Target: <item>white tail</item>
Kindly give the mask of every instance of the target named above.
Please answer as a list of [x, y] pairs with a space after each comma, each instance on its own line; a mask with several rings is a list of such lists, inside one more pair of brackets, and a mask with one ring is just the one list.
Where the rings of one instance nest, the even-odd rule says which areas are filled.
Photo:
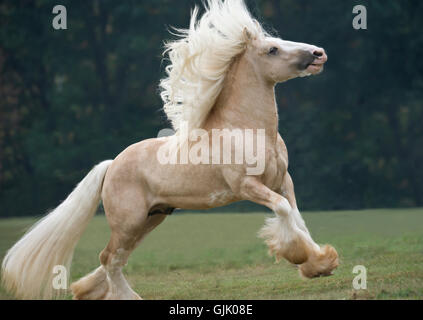
[[53, 268], [57, 265], [65, 266], [69, 276], [71, 261], [75, 247], [83, 232], [96, 211], [100, 201], [102, 186], [105, 174], [113, 160], [108, 160], [102, 162], [93, 168], [86, 177], [82, 180], [68, 197], [59, 206], [38, 222], [7, 252], [2, 264], [2, 279], [4, 287], [18, 298], [27, 299], [41, 298], [48, 299], [61, 295], [63, 291], [53, 289], [52, 282], [54, 277]]

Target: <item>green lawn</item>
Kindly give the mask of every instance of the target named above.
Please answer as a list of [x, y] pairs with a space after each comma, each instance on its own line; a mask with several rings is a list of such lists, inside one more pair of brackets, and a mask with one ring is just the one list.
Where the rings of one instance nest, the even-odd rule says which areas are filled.
[[[125, 272], [133, 288], [145, 299], [423, 299], [423, 209], [397, 209], [393, 210], [376, 210], [321, 212], [305, 212], [303, 216], [316, 242], [333, 244], [340, 255], [340, 265], [333, 276], [308, 280], [300, 278], [296, 269], [285, 261], [276, 264], [267, 254], [267, 249], [262, 240], [255, 237], [267, 214], [260, 213], [228, 214], [187, 214], [175, 213], [150, 234], [131, 257]], [[72, 280], [78, 279], [98, 266], [98, 255], [108, 241], [109, 229], [104, 216], [96, 216], [90, 224], [76, 250], [72, 267]], [[4, 256], [5, 252], [35, 219], [0, 219], [0, 257]], [[353, 290], [352, 283], [354, 276], [352, 270], [355, 265], [364, 265], [367, 269], [367, 290]], [[4, 289], [0, 288], [0, 299], [11, 299]]]

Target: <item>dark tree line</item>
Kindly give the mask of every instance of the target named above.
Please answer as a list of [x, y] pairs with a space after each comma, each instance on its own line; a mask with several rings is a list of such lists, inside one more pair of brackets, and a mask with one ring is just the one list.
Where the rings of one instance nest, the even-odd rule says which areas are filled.
[[[142, 139], [156, 136], [159, 130], [169, 126], [162, 112], [157, 87], [164, 70], [161, 60], [162, 42], [169, 37], [168, 26], [184, 27], [188, 25], [190, 8], [201, 1], [178, 0], [102, 1], [65, 0], [59, 3], [67, 7], [67, 30], [52, 29], [52, 9], [58, 2], [49, 0], [2, 0], [0, 4], [0, 216], [40, 214], [59, 203], [96, 162], [114, 157], [127, 146]], [[329, 58], [325, 72], [317, 77], [293, 80], [279, 86], [277, 92], [280, 120], [280, 131], [288, 147], [290, 158], [290, 170], [295, 182], [298, 200], [303, 209], [334, 209], [421, 206], [423, 201], [423, 37], [423, 2], [410, 0], [397, 1], [275, 0], [247, 1], [252, 11], [270, 31], [285, 39], [315, 44], [326, 48]], [[366, 5], [368, 18], [367, 30], [355, 30], [352, 26], [352, 7], [357, 4]]]

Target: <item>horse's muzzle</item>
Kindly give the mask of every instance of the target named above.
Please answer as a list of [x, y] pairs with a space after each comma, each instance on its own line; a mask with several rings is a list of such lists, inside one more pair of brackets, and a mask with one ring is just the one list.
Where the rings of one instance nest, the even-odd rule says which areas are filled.
[[300, 52], [299, 57], [299, 61], [297, 66], [300, 71], [306, 70], [313, 74], [319, 73], [323, 68], [324, 63], [328, 60], [327, 56], [325, 52], [322, 48], [313, 47], [313, 49], [309, 51], [310, 50], [305, 50]]
[[316, 58], [311, 52], [307, 51], [303, 50], [305, 51], [301, 51], [299, 55], [299, 61], [297, 65], [298, 69], [302, 71], [303, 70], [304, 70], [313, 63]]

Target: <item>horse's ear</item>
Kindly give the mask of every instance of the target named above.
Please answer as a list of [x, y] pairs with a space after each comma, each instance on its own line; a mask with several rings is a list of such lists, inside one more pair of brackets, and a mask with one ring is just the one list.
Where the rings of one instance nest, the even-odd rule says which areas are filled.
[[253, 37], [251, 33], [247, 28], [248, 27], [244, 27], [243, 34], [245, 40], [247, 44], [251, 43], [251, 42], [253, 39]]

